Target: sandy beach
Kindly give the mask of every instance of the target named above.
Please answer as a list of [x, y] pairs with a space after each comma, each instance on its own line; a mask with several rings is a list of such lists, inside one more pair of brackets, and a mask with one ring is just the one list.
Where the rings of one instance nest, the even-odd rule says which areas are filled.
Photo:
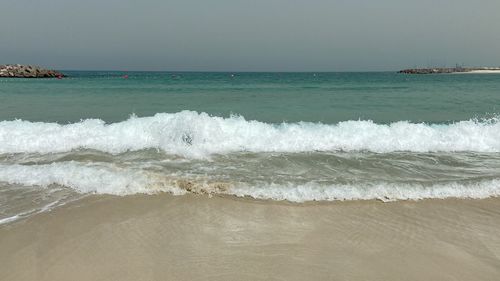
[[476, 74], [500, 74], [500, 70], [496, 69], [498, 70], [474, 70], [469, 72], [465, 72], [465, 73]]
[[347, 1], [61, 1], [4, 1], [0, 14], [1, 37], [0, 54], [0, 281], [255, 281], [264, 280], [289, 281], [500, 281], [500, 38], [498, 30], [499, 1], [442, 1], [431, 6], [426, 1]]
[[384, 203], [376, 201], [361, 201], [299, 204], [197, 195], [175, 196], [167, 194], [150, 196], [92, 196], [51, 211], [20, 221], [0, 226], [0, 265], [0, 280], [496, 280], [500, 275], [500, 199], [472, 200], [431, 200]]

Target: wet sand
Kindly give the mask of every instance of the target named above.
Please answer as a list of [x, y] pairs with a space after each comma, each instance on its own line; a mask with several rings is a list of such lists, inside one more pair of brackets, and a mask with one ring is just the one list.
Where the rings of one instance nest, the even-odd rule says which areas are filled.
[[49, 212], [37, 215], [25, 220], [0, 226], [0, 280], [500, 280], [500, 199], [472, 200], [434, 200], [386, 203], [370, 201], [293, 204], [284, 202], [258, 201], [230, 197], [176, 196], [163, 194], [152, 196], [132, 196], [126, 197], [92, 196]]

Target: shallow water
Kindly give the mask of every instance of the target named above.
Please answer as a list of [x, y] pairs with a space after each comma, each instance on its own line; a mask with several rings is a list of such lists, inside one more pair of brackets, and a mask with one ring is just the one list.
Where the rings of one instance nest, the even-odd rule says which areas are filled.
[[435, 198], [483, 198], [500, 195], [500, 124], [497, 117], [500, 101], [500, 75], [446, 75], [412, 76], [389, 73], [130, 73], [127, 80], [118, 72], [69, 72], [70, 78], [59, 80], [0, 79], [0, 124], [0, 222], [7, 222], [61, 205], [91, 193], [121, 195], [166, 192], [181, 195], [189, 192], [230, 195], [299, 202], [318, 200], [363, 200], [378, 199], [384, 201]]

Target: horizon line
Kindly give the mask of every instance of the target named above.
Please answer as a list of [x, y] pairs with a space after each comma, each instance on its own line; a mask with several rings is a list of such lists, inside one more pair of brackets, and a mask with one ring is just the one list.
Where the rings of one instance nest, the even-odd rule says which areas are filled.
[[277, 71], [273, 70], [265, 71], [256, 70], [258, 71], [236, 70], [138, 70], [130, 69], [126, 70], [112, 69], [104, 69], [100, 70], [96, 69], [73, 69], [55, 68], [55, 70], [62, 71], [76, 71], [115, 72], [165, 72], [188, 73], [355, 73], [386, 72], [396, 72], [400, 70], [347, 70], [341, 71], [337, 70], [327, 71], [314, 71], [310, 70], [298, 71]]

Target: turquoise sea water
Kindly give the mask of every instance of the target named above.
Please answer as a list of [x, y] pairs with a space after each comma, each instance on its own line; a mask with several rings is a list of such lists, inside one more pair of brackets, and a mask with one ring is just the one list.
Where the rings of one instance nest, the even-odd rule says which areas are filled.
[[110, 194], [122, 196], [139, 193], [168, 192], [179, 195], [189, 192], [244, 196], [259, 199], [301, 202], [315, 200], [411, 200], [431, 198], [482, 198], [500, 195], [500, 74], [468, 74], [415, 76], [392, 73], [184, 73], [162, 72], [68, 72], [68, 79], [0, 79], [0, 209], [0, 224], [44, 211], [89, 194]]
[[[239, 114], [248, 119], [277, 123], [305, 121], [329, 123], [350, 120], [371, 120], [382, 123], [404, 120], [423, 122], [440, 123], [494, 115], [500, 111], [500, 75], [487, 74], [409, 76], [389, 72], [385, 73], [182, 73], [166, 72], [67, 72], [69, 78], [61, 80], [0, 79], [0, 120], [10, 120], [17, 118], [26, 120], [65, 123], [87, 118], [99, 118], [109, 122], [121, 121], [134, 113], [139, 116], [149, 116], [159, 112], [174, 112], [189, 110], [227, 117], [231, 114]], [[126, 74], [128, 79], [121, 78]]]

